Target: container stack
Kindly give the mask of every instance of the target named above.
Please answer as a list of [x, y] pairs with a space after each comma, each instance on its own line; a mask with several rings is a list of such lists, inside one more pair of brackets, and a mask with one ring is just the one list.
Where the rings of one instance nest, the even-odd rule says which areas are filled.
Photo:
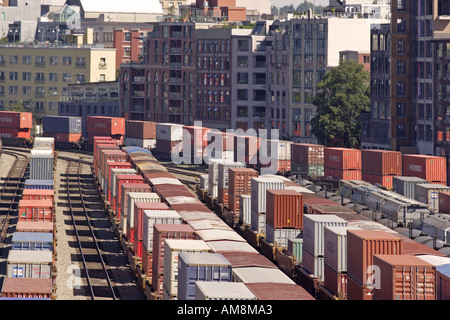
[[324, 176], [324, 146], [320, 145], [310, 144], [304, 144], [293, 143], [291, 146], [291, 172], [300, 174], [308, 176]]
[[251, 218], [250, 225], [252, 230], [258, 232], [256, 233], [265, 234], [266, 230], [266, 200], [267, 190], [276, 190], [285, 189], [285, 181], [280, 177], [269, 175], [264, 175], [251, 179]]
[[141, 175], [117, 175], [116, 178], [115, 213], [114, 211], [115, 219], [119, 222], [121, 221], [122, 211], [122, 202], [124, 198], [123, 195], [124, 192], [129, 191], [123, 185], [133, 184], [134, 189], [141, 187], [146, 188], [146, 190], [151, 190], [151, 187], [146, 184], [145, 181]]
[[114, 212], [115, 212], [117, 205], [116, 200], [116, 196], [117, 184], [118, 180], [117, 178], [118, 176], [129, 175], [137, 175], [137, 173], [135, 169], [130, 168], [126, 169], [119, 168], [115, 169], [111, 169], [109, 179], [107, 193], [107, 198], [110, 206], [110, 210]]
[[217, 179], [218, 193], [217, 197], [219, 202], [225, 206], [229, 206], [229, 170], [232, 168], [244, 168], [245, 166], [243, 163], [226, 161], [221, 161], [223, 162], [218, 162], [218, 175]]
[[87, 139], [91, 144], [94, 140], [94, 136], [101, 136], [110, 137], [114, 140], [119, 141], [123, 141], [123, 137], [125, 134], [125, 118], [113, 117], [92, 116], [88, 116], [86, 120]]
[[302, 256], [304, 269], [320, 281], [324, 281], [324, 254], [325, 250], [324, 231], [324, 227], [345, 227], [348, 225], [346, 221], [335, 215], [317, 215], [305, 214], [303, 217], [303, 248]]
[[[121, 195], [121, 212], [119, 226], [119, 230], [124, 236], [127, 240], [130, 245], [133, 241], [133, 234], [129, 234], [130, 228], [128, 227], [129, 213], [129, 208], [132, 208], [134, 213], [134, 202], [131, 207], [129, 201], [133, 201], [135, 197], [137, 197], [136, 193], [139, 194], [143, 194], [140, 200], [144, 201], [144, 195], [150, 195], [152, 201], [160, 201], [159, 197], [156, 193], [152, 193], [152, 188], [148, 184], [142, 183], [123, 183], [121, 187], [122, 188]], [[133, 194], [131, 198], [128, 196], [131, 192]], [[134, 223], [134, 220], [131, 221]]]
[[266, 190], [266, 239], [269, 243], [273, 243], [276, 247], [280, 247], [286, 249], [288, 245], [288, 239], [296, 238], [300, 236], [303, 228], [303, 196], [301, 193], [291, 190]]
[[249, 168], [229, 168], [228, 175], [228, 208], [232, 213], [236, 214], [240, 214], [240, 195], [251, 195], [251, 179], [260, 176], [256, 170]]
[[230, 133], [222, 132], [215, 130], [211, 130], [206, 132], [207, 136], [208, 145], [210, 145], [212, 149], [211, 154], [206, 157], [208, 161], [215, 159], [216, 160], [229, 160], [234, 161], [234, 134]]
[[129, 120], [125, 120], [125, 131], [124, 144], [127, 146], [135, 146], [144, 148], [148, 149], [152, 149], [156, 147], [156, 122], [146, 121]]
[[197, 126], [183, 126], [183, 155], [190, 154], [191, 163], [200, 164], [204, 161], [203, 160], [204, 152], [208, 144], [208, 138], [207, 134], [212, 130], [209, 128]]
[[362, 164], [362, 180], [370, 183], [374, 185], [386, 187], [388, 190], [392, 190], [393, 186], [393, 176], [402, 176], [402, 155], [400, 152], [384, 150], [361, 150]]
[[4, 111], [0, 111], [0, 138], [20, 138], [29, 139], [31, 138], [32, 120], [32, 112], [22, 112]]
[[[292, 142], [288, 141], [280, 140], [270, 140], [262, 139], [260, 144], [265, 144], [266, 152], [265, 156], [262, 153], [262, 146], [259, 150], [259, 160], [261, 168], [273, 166], [270, 159], [277, 159], [277, 169], [279, 173], [284, 174], [291, 171], [291, 148]], [[274, 149], [271, 148], [274, 147]]]
[[33, 146], [33, 148], [30, 153], [30, 162], [29, 179], [39, 181], [39, 180], [48, 181], [54, 181], [54, 138], [46, 138], [36, 137]]
[[53, 137], [55, 140], [55, 142], [68, 143], [78, 143], [82, 136], [82, 117], [60, 116], [43, 116], [43, 131], [45, 137]]
[[261, 142], [261, 139], [255, 136], [236, 135], [234, 138], [234, 147], [235, 145], [234, 154], [234, 161], [244, 163], [251, 166], [258, 166], [258, 155]]
[[421, 178], [409, 176], [394, 176], [393, 179], [393, 191], [406, 197], [411, 199], [415, 199], [415, 195], [416, 193], [415, 188], [417, 184], [423, 184], [430, 183], [426, 180]]
[[424, 155], [409, 154], [407, 155], [404, 154], [402, 158], [403, 166], [403, 176], [411, 176], [421, 178], [428, 181], [430, 183], [435, 183], [440, 184], [447, 185], [447, 172], [446, 159], [443, 157]]
[[427, 204], [430, 211], [434, 213], [439, 213], [439, 194], [442, 192], [450, 192], [450, 187], [445, 186], [441, 184], [417, 184], [415, 187], [415, 200]]
[[362, 180], [361, 161], [361, 150], [357, 149], [342, 148], [338, 148], [324, 147], [324, 176], [331, 179], [344, 180]]
[[375, 265], [374, 256], [379, 254], [384, 255], [402, 255], [403, 239], [393, 233], [377, 230], [347, 230], [347, 296], [348, 300], [373, 300], [374, 290], [374, 283], [377, 281], [371, 275], [375, 276], [374, 270], [370, 268]]
[[173, 148], [177, 147], [176, 152], [181, 152], [182, 150], [181, 144], [183, 139], [183, 125], [179, 124], [165, 123], [156, 123], [156, 150], [167, 153], [171, 153], [176, 150]]
[[439, 212], [442, 213], [446, 214], [450, 214], [450, 192], [442, 191], [444, 192], [439, 192], [438, 198], [439, 208]]

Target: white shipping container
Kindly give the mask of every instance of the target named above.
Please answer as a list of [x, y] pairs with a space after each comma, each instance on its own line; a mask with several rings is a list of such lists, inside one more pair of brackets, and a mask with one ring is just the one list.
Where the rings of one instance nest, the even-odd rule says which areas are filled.
[[279, 190], [285, 189], [285, 183], [281, 179], [274, 177], [259, 176], [259, 177], [252, 178], [251, 183], [251, 210], [255, 212], [262, 213], [266, 213], [266, 190]]
[[196, 231], [203, 230], [212, 230], [210, 229], [217, 230], [224, 230], [233, 231], [233, 229], [227, 224], [221, 220], [213, 220], [202, 219], [198, 220], [191, 220], [186, 222]]
[[109, 189], [113, 198], [116, 194], [116, 176], [119, 175], [137, 175], [137, 171], [134, 169], [125, 169], [113, 168], [115, 169], [111, 169], [111, 175], [110, 180]]
[[156, 139], [148, 139], [128, 138], [124, 138], [124, 144], [127, 146], [135, 146], [140, 147], [151, 150], [152, 148], [153, 150], [156, 146]]
[[232, 273], [234, 282], [241, 282], [246, 284], [251, 283], [277, 283], [294, 284], [296, 283], [278, 268], [251, 267], [241, 267], [239, 268], [233, 268]]
[[246, 242], [246, 240], [233, 230], [213, 229], [205, 229], [201, 230], [196, 230], [196, 232], [202, 240], [207, 241], [205, 242], [212, 241], [222, 241], [224, 240], [231, 241]]
[[[269, 140], [263, 139], [261, 142], [261, 146], [260, 148], [265, 144], [267, 152], [266, 156], [270, 159], [277, 157], [279, 161], [280, 160], [291, 160], [291, 146], [292, 142], [288, 141], [280, 140]], [[277, 149], [277, 153], [272, 154], [272, 146], [275, 146]]]
[[319, 215], [305, 214], [303, 220], [303, 249], [310, 253], [313, 257], [323, 256], [324, 252], [324, 227], [329, 226], [348, 226], [347, 222], [335, 215]]
[[265, 236], [267, 242], [272, 243], [277, 246], [283, 247], [286, 248], [288, 247], [288, 239], [297, 238], [301, 235], [302, 231], [301, 229], [291, 229], [279, 228], [275, 228], [271, 225], [268, 223], [266, 223]]
[[53, 251], [31, 250], [10, 250], [8, 254], [7, 263], [7, 277], [14, 278], [51, 278], [52, 260]]
[[209, 175], [201, 175], [200, 178], [200, 189], [204, 190], [208, 190], [209, 186], [208, 188], [208, 183]]
[[240, 223], [244, 225], [250, 225], [251, 223], [251, 196], [249, 195], [240, 195]]
[[150, 184], [156, 187], [157, 186], [162, 184], [179, 185], [183, 185], [180, 181], [180, 180], [176, 178], [171, 178], [163, 177], [161, 178], [155, 178], [149, 179]]
[[303, 254], [302, 252], [303, 260], [303, 265], [302, 267], [309, 272], [319, 279], [319, 281], [323, 281], [324, 279], [324, 258], [322, 257], [313, 256], [309, 253], [303, 249]]
[[211, 248], [207, 245], [205, 241], [201, 240], [172, 239], [171, 239], [166, 239], [164, 242], [164, 262], [163, 285], [169, 296], [176, 296], [178, 291], [178, 256], [179, 252], [211, 252]]
[[153, 248], [153, 226], [155, 223], [166, 224], [182, 224], [183, 221], [179, 213], [173, 210], [144, 210], [143, 227], [143, 248], [148, 252], [152, 252]]
[[257, 298], [244, 283], [234, 282], [221, 282], [199, 281], [195, 281], [195, 300], [257, 300]]
[[128, 193], [128, 197], [127, 220], [127, 225], [131, 228], [135, 227], [134, 226], [134, 215], [135, 203], [140, 202], [148, 202], [157, 203], [161, 202], [161, 198], [156, 193], [146, 192], [130, 192]]
[[217, 198], [218, 196], [218, 186], [217, 184], [213, 184], [209, 182], [208, 185], [208, 192], [209, 196], [213, 198]]
[[437, 213], [439, 212], [439, 192], [448, 192], [450, 189], [450, 187], [445, 186], [440, 184], [417, 184], [415, 187], [415, 200], [423, 203], [428, 204], [428, 207], [432, 212]]
[[225, 161], [222, 163], [218, 163], [218, 187], [225, 189], [228, 189], [229, 173], [229, 169], [232, 168], [245, 168], [245, 164], [238, 162], [233, 162]]
[[266, 218], [265, 213], [259, 213], [252, 210], [251, 211], [251, 219], [250, 224], [251, 230], [256, 231], [254, 232], [265, 234], [266, 230]]
[[251, 246], [251, 245], [246, 242], [240, 242], [224, 240], [225, 241], [215, 241], [207, 242], [207, 245], [211, 248], [213, 252], [219, 253], [228, 252], [239, 252], [254, 253], [258, 253], [258, 251]]
[[157, 123], [156, 126], [156, 140], [173, 141], [182, 141], [183, 135], [183, 128], [184, 126], [180, 124], [164, 123]]

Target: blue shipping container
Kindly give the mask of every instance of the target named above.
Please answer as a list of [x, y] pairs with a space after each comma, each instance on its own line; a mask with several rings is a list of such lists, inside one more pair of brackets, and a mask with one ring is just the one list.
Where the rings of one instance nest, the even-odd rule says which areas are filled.
[[24, 183], [24, 188], [27, 189], [53, 189], [54, 187], [54, 181], [52, 180], [40, 180], [27, 179]]
[[225, 282], [232, 282], [232, 267], [230, 262], [220, 253], [196, 252], [180, 252], [178, 256], [179, 265], [178, 274], [178, 289], [177, 300], [195, 300], [195, 282], [198, 281]]
[[12, 250], [52, 250], [53, 246], [53, 234], [49, 233], [35, 232], [14, 232], [13, 235], [11, 243], [12, 243]]
[[82, 129], [82, 117], [60, 116], [43, 116], [43, 131], [49, 133], [81, 133]]
[[132, 146], [128, 146], [130, 147], [124, 147], [123, 149], [127, 154], [131, 154], [137, 152], [142, 152], [150, 154], [152, 154], [150, 150], [140, 147]]

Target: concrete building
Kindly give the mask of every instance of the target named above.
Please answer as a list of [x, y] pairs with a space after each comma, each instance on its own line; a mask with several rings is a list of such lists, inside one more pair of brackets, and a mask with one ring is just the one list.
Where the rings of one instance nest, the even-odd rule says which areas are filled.
[[3, 109], [10, 104], [21, 102], [30, 107], [35, 117], [40, 118], [43, 114], [56, 115], [60, 95], [68, 94], [68, 84], [73, 83], [108, 81], [115, 80], [115, 49], [98, 48], [87, 45], [81, 47], [69, 45], [54, 45], [50, 46], [32, 45], [0, 45], [0, 107]]
[[0, 7], [0, 38], [7, 37], [8, 42], [20, 42], [34, 39], [38, 18], [40, 17], [41, 9], [41, 1], [13, 0], [3, 1]]

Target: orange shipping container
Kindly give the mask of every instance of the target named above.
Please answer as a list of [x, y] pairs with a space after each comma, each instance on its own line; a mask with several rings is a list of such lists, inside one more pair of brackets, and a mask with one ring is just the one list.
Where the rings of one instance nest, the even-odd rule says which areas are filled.
[[338, 148], [324, 147], [324, 167], [326, 167], [341, 170], [361, 170], [362, 166], [361, 165], [361, 150], [357, 149], [343, 148]]
[[55, 140], [55, 142], [75, 142], [73, 143], [79, 142], [80, 138], [81, 140], [82, 134], [80, 133], [51, 133], [47, 132], [43, 134], [46, 137], [53, 137]]
[[31, 130], [29, 129], [22, 129], [10, 128], [6, 128], [0, 127], [0, 139], [1, 137], [10, 138], [22, 138], [27, 139], [31, 138]]
[[400, 152], [387, 150], [361, 150], [362, 164], [362, 172], [377, 175], [402, 175], [402, 155]]
[[361, 170], [345, 170], [335, 169], [327, 167], [324, 167], [324, 176], [328, 178], [340, 180], [362, 180], [362, 174]]
[[30, 112], [26, 112], [4, 111], [0, 111], [0, 128], [4, 128], [25, 129], [31, 129], [32, 127], [32, 113]]
[[374, 285], [374, 298], [381, 300], [436, 300], [436, 270], [434, 266], [428, 263], [423, 260], [411, 255], [399, 255], [395, 256], [389, 255], [374, 255], [373, 260], [374, 265], [378, 267], [379, 271], [377, 279], [380, 279], [379, 283]]
[[371, 282], [371, 271], [369, 267], [373, 266], [373, 254], [381, 254], [398, 255], [402, 254], [402, 239], [394, 234], [383, 231], [363, 230], [347, 230], [347, 274], [364, 286], [366, 284]]
[[294, 228], [296, 229], [303, 228], [303, 196], [301, 193], [291, 190], [266, 190], [266, 222], [275, 228]]
[[365, 286], [355, 280], [348, 274], [347, 275], [347, 300], [373, 300], [373, 289]]
[[91, 135], [93, 139], [94, 134], [110, 136], [115, 135], [125, 135], [125, 118], [115, 117], [90, 116], [89, 116], [88, 116], [86, 121], [87, 129], [87, 133]]
[[22, 195], [22, 200], [54, 200], [54, 190], [52, 189], [24, 189]]
[[219, 203], [223, 204], [224, 206], [228, 206], [228, 189], [223, 189], [225, 188], [218, 187], [218, 196], [217, 198]]
[[259, 175], [257, 171], [253, 169], [249, 168], [229, 168], [229, 183], [228, 187], [230, 195], [233, 195], [236, 199], [241, 195], [251, 194], [251, 181], [253, 177], [258, 177]]
[[53, 204], [53, 200], [19, 200], [19, 221], [54, 221], [53, 216], [54, 211]]
[[446, 159], [443, 157], [432, 156], [426, 155], [403, 155], [402, 159], [403, 165], [403, 176], [412, 176], [421, 178], [433, 183], [447, 184], [447, 172]]
[[362, 172], [362, 180], [370, 183], [374, 185], [386, 187], [387, 189], [392, 190], [393, 186], [393, 179], [394, 175], [382, 175], [366, 173]]

